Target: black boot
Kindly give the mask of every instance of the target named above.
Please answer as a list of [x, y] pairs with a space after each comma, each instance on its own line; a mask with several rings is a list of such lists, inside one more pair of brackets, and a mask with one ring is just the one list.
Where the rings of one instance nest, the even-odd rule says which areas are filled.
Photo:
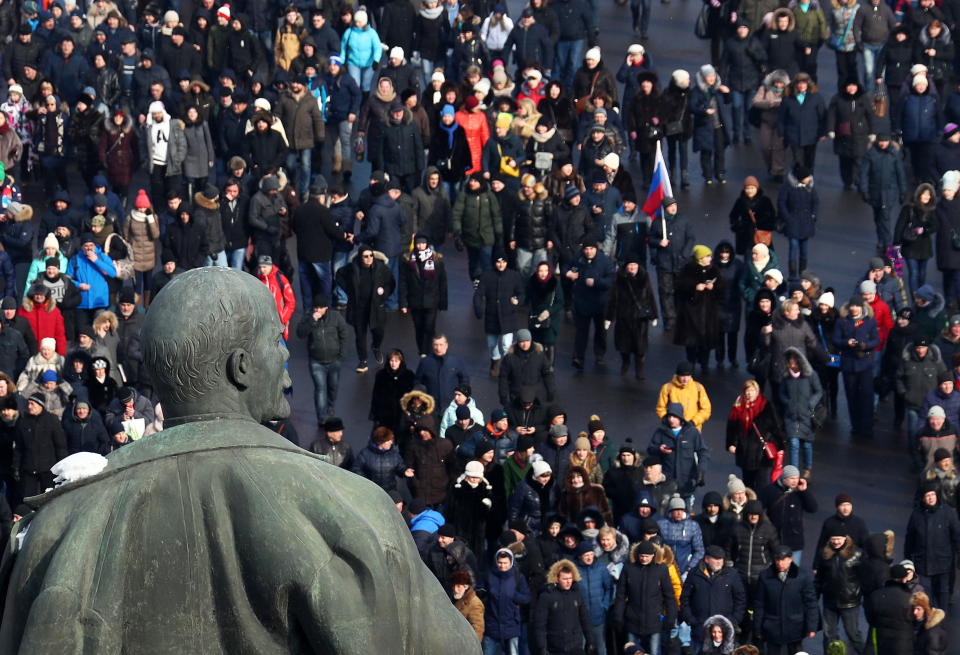
[[638, 380], [644, 380], [645, 378], [644, 366], [645, 362], [645, 355], [637, 354], [635, 357], [635, 378]]
[[808, 259], [802, 258], [799, 261], [799, 267], [800, 273], [802, 273], [807, 270], [808, 263]]
[[796, 280], [798, 277], [798, 265], [796, 261], [789, 261], [789, 280]]
[[620, 375], [622, 376], [626, 375], [629, 369], [630, 359], [630, 353], [621, 353], [621, 362]]

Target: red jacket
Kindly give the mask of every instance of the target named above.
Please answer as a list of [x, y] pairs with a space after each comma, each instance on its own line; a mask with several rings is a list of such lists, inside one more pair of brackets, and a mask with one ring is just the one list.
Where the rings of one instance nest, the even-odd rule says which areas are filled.
[[464, 132], [471, 156], [471, 168], [465, 173], [468, 175], [482, 171], [482, 154], [483, 148], [490, 137], [490, 131], [486, 115], [482, 112], [470, 112], [462, 109], [454, 115]]
[[289, 323], [294, 313], [296, 305], [294, 290], [287, 278], [274, 266], [272, 272], [266, 276], [258, 274], [258, 278], [266, 284], [274, 299], [280, 320], [284, 327], [284, 340], [287, 341], [289, 337]]
[[38, 345], [43, 338], [51, 337], [56, 340], [56, 352], [61, 355], [66, 355], [67, 345], [63, 316], [52, 297], [48, 297], [46, 307], [36, 307], [31, 298], [25, 298], [17, 313], [27, 319], [36, 337]]
[[891, 331], [894, 325], [891, 311], [888, 304], [877, 295], [874, 300], [870, 305], [873, 311], [878, 330], [879, 344], [875, 351], [882, 351], [885, 347]]

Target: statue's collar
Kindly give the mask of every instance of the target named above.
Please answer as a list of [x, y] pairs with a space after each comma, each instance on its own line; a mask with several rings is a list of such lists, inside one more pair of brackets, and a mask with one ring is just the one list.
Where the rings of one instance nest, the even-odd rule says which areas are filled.
[[238, 420], [256, 423], [253, 418], [246, 414], [229, 412], [216, 412], [212, 413], [207, 413], [179, 416], [167, 419], [165, 418], [163, 422], [165, 429], [189, 423], [205, 421]]

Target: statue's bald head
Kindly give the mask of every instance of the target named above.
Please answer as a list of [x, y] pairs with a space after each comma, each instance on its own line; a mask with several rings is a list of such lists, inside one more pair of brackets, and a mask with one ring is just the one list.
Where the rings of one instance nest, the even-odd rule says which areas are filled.
[[[287, 349], [277, 343], [282, 330], [273, 299], [266, 286], [250, 274], [223, 267], [203, 267], [181, 274], [168, 283], [152, 302], [147, 313], [142, 332], [144, 363], [164, 407], [165, 413], [178, 414], [177, 406], [190, 406], [190, 412], [204, 413], [205, 401], [215, 400], [220, 404], [231, 388], [243, 393], [255, 379], [260, 395], [274, 396], [272, 386], [280, 388], [289, 381], [283, 369]], [[252, 407], [236, 406], [233, 411], [255, 414], [261, 413]], [[286, 415], [280, 407], [263, 410], [268, 414]], [[276, 417], [253, 415], [258, 421]]]

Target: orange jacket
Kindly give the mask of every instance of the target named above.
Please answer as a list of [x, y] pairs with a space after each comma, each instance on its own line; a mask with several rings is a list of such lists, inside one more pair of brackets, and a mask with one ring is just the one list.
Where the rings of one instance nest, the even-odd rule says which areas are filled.
[[462, 109], [456, 112], [456, 120], [464, 131], [471, 156], [471, 168], [465, 173], [468, 175], [482, 171], [482, 151], [490, 136], [490, 131], [486, 115], [482, 112], [471, 113]]

